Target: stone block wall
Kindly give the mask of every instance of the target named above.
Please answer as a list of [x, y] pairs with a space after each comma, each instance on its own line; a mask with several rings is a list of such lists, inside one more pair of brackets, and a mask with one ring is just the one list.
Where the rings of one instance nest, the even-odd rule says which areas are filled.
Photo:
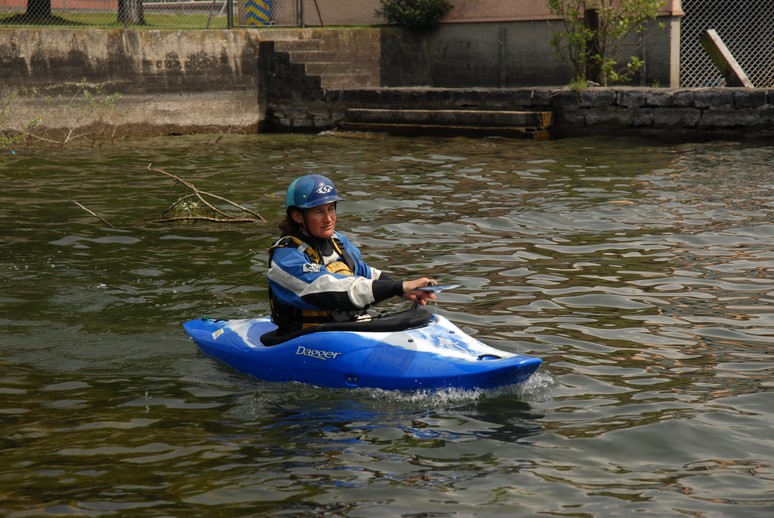
[[557, 138], [578, 136], [613, 135], [647, 136], [670, 140], [755, 139], [774, 139], [774, 89], [713, 88], [709, 89], [664, 89], [631, 87], [574, 89], [545, 87], [507, 89], [414, 87], [347, 90], [322, 92], [310, 103], [285, 103], [281, 105], [269, 103], [271, 116], [266, 118], [269, 131], [315, 132], [336, 128], [344, 119], [348, 108], [467, 110], [534, 111], [551, 111], [554, 115], [553, 136]]
[[759, 137], [764, 138], [774, 136], [774, 89], [717, 88], [705, 89], [592, 88], [587, 90], [557, 92], [553, 106], [556, 119], [558, 136], [601, 134], [626, 134], [653, 135], [666, 138], [742, 138]]

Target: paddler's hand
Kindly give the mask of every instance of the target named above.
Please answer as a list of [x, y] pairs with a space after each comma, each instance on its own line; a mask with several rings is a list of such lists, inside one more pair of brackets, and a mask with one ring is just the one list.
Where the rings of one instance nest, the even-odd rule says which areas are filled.
[[438, 285], [434, 279], [428, 278], [418, 278], [420, 279], [408, 280], [403, 281], [403, 296], [404, 298], [417, 304], [425, 305], [427, 301], [437, 299], [434, 293], [427, 291], [421, 291], [416, 288]]

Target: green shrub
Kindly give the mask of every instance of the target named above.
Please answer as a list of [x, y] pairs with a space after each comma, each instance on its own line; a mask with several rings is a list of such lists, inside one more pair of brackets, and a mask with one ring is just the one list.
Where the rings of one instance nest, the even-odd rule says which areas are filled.
[[572, 80], [574, 84], [587, 84], [589, 80], [604, 85], [630, 81], [645, 62], [632, 55], [627, 62], [622, 64], [614, 59], [620, 42], [629, 35], [642, 33], [646, 28], [648, 22], [657, 18], [659, 11], [665, 4], [665, 0], [546, 0], [547, 5], [552, 13], [560, 17], [564, 30], [554, 32], [551, 43], [559, 57], [572, 67], [575, 76]]
[[380, 0], [381, 5], [381, 9], [376, 11], [376, 16], [385, 18], [389, 23], [401, 25], [411, 29], [426, 29], [431, 28], [437, 25], [439, 19], [447, 13], [454, 6], [446, 0]]

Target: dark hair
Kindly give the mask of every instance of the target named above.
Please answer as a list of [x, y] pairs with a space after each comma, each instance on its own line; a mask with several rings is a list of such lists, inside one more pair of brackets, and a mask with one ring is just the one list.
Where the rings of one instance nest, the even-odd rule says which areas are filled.
[[280, 237], [283, 237], [289, 235], [299, 234], [302, 230], [302, 226], [293, 219], [290, 214], [290, 210], [297, 210], [299, 209], [289, 208], [287, 211], [286, 217], [282, 219], [278, 226], [280, 233]]
[[297, 234], [301, 228], [293, 219], [286, 216], [277, 226], [280, 230], [280, 237], [289, 236], [293, 234]]

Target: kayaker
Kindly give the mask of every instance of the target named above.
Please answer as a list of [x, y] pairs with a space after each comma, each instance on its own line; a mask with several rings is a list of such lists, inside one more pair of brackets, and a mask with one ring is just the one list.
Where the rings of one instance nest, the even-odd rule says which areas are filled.
[[280, 224], [281, 238], [270, 248], [268, 278], [273, 321], [278, 327], [277, 334], [283, 334], [309, 326], [332, 321], [349, 321], [369, 318], [366, 310], [372, 305], [395, 296], [401, 296], [410, 301], [423, 305], [430, 299], [435, 299], [434, 293], [416, 289], [437, 283], [433, 278], [424, 277], [400, 281], [363, 262], [359, 249], [342, 234], [335, 231], [337, 216], [337, 203], [341, 200], [333, 183], [326, 177], [319, 175], [305, 175], [294, 180], [287, 189], [285, 204], [286, 217]]

